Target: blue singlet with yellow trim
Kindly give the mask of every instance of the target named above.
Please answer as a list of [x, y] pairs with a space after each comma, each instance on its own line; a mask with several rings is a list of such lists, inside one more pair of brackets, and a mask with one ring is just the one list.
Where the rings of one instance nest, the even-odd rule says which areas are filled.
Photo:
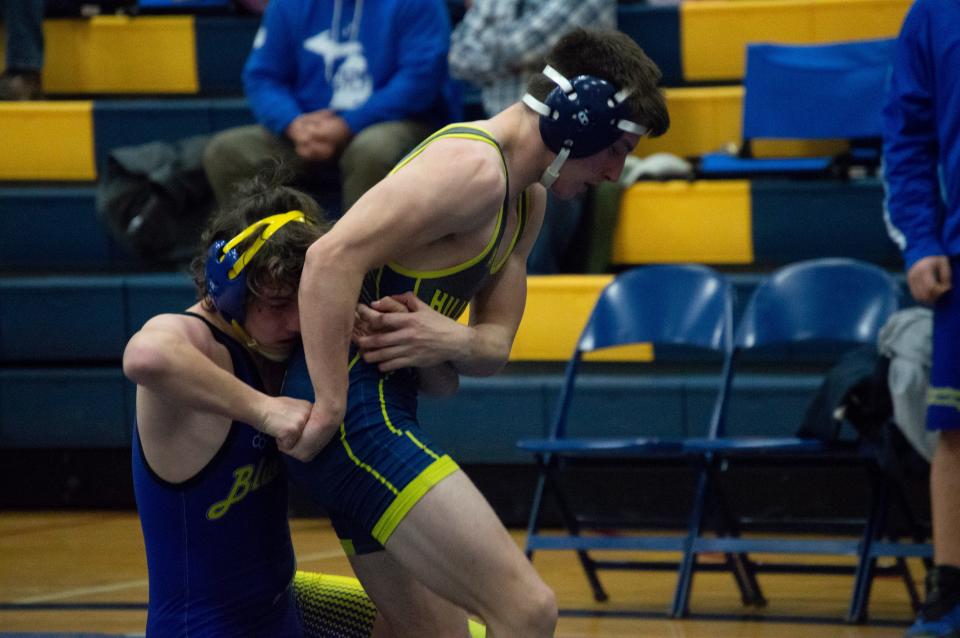
[[[233, 422], [221, 447], [205, 467], [187, 481], [174, 484], [159, 477], [150, 466], [142, 450], [138, 427], [134, 425], [132, 453], [133, 482], [145, 543], [149, 580], [149, 599], [146, 636], [171, 637], [270, 636], [280, 638], [299, 638], [303, 633], [292, 584], [295, 566], [287, 519], [287, 479], [274, 440], [245, 423]], [[215, 339], [229, 350], [236, 378], [263, 392], [259, 374], [248, 352], [238, 343], [197, 314], [186, 313], [206, 323]]]
[[[417, 421], [418, 375], [414, 368], [384, 374], [374, 365], [366, 364], [351, 347], [347, 414], [338, 434], [310, 464], [286, 458], [291, 479], [325, 509], [347, 553], [363, 553], [381, 550], [399, 523], [429, 489], [459, 468], [455, 462], [434, 445]], [[361, 291], [361, 302], [368, 303], [385, 296], [412, 291], [423, 301], [449, 318], [457, 319], [490, 277], [500, 271], [522, 234], [527, 218], [527, 197], [521, 194], [517, 203], [517, 225], [507, 251], [497, 260], [498, 249], [503, 241], [510, 202], [506, 194], [498, 212], [495, 231], [480, 255], [459, 264], [436, 271], [415, 271], [391, 262], [366, 274]], [[473, 140], [493, 146], [499, 154], [509, 194], [509, 178], [502, 150], [490, 133], [471, 125], [453, 123], [430, 136], [402, 160], [392, 171], [399, 171], [439, 138], [457, 138]], [[302, 349], [291, 358], [283, 390], [285, 395], [310, 401], [315, 400]]]

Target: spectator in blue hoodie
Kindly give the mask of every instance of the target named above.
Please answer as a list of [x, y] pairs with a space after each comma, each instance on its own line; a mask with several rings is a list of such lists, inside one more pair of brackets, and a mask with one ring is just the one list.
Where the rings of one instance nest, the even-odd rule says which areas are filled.
[[908, 637], [960, 638], [960, 364], [960, 299], [952, 288], [952, 274], [960, 271], [960, 0], [917, 0], [907, 15], [898, 40], [889, 95], [884, 112], [885, 130], [884, 148], [888, 222], [893, 239], [899, 243], [905, 259], [911, 293], [918, 302], [934, 306], [933, 351], [926, 426], [941, 433], [931, 465], [931, 491], [935, 567], [927, 575], [927, 597], [915, 624], [906, 632]]
[[258, 124], [230, 129], [213, 137], [205, 153], [204, 166], [220, 206], [229, 200], [232, 186], [255, 175], [277, 156], [297, 172], [296, 184], [317, 197], [325, 206], [346, 210], [368, 189], [382, 178], [404, 154], [440, 125], [452, 120], [456, 114], [447, 71], [450, 25], [446, 6], [439, 0], [334, 0], [271, 0], [243, 72], [245, 91]]

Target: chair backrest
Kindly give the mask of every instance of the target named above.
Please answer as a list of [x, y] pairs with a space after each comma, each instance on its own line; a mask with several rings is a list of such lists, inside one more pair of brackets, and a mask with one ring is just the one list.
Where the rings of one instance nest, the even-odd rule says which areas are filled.
[[732, 346], [732, 289], [726, 278], [710, 268], [696, 265], [657, 265], [631, 269], [619, 275], [603, 290], [577, 343], [577, 354], [613, 346], [640, 343], [685, 345], [721, 352], [728, 351]]
[[737, 331], [736, 348], [741, 349], [783, 343], [822, 341], [848, 344], [875, 343], [880, 329], [891, 314], [897, 310], [899, 299], [897, 284], [886, 271], [874, 265], [850, 259], [819, 259], [796, 263], [777, 270], [756, 288], [750, 299]]
[[686, 346], [723, 354], [723, 369], [719, 376], [718, 395], [710, 431], [714, 432], [725, 402], [733, 347], [733, 289], [726, 278], [708, 267], [696, 265], [656, 265], [635, 268], [621, 274], [602, 291], [569, 361], [550, 434], [553, 439], [566, 436], [567, 417], [578, 372], [583, 353], [614, 346], [642, 343]]
[[894, 39], [882, 39], [815, 45], [748, 44], [744, 82], [743, 135], [745, 139], [769, 138], [778, 139], [839, 139], [879, 137], [882, 133], [881, 112], [889, 69], [892, 61]]

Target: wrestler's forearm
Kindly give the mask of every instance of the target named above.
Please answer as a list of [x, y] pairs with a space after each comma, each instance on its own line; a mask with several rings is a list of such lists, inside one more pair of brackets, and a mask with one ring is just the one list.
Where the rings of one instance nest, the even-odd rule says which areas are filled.
[[496, 324], [477, 324], [469, 327], [463, 332], [456, 349], [456, 353], [450, 361], [456, 371], [467, 376], [490, 376], [499, 372], [504, 366], [508, 360], [513, 341], [514, 334], [504, 327]]
[[178, 411], [188, 410], [218, 415], [259, 427], [263, 420], [269, 397], [253, 388], [216, 364], [179, 336], [165, 331], [145, 329], [133, 337], [123, 353], [123, 371], [129, 379], [164, 400], [165, 405], [177, 406]]
[[354, 309], [363, 275], [337, 265], [335, 257], [322, 252], [308, 253], [299, 290], [299, 305], [301, 330], [307, 365], [316, 397], [314, 401], [330, 411], [342, 413], [346, 403], [348, 364], [347, 358], [354, 316]]

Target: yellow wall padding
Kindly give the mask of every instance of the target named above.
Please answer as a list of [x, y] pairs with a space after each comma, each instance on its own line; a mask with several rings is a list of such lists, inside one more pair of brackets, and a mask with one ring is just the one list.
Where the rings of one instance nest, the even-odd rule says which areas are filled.
[[[528, 276], [528, 291], [525, 312], [511, 354], [511, 360], [563, 361], [569, 359], [601, 291], [613, 278], [608, 275], [593, 275], [565, 276]], [[651, 361], [652, 349], [646, 343], [635, 346], [598, 351], [585, 356], [586, 360], [623, 361]]]
[[[527, 278], [527, 294], [525, 310], [510, 356], [511, 361], [565, 361], [569, 359], [603, 287], [612, 281], [612, 275], [554, 275], [538, 276], [532, 275]], [[648, 362], [653, 360], [653, 348], [649, 343], [627, 346], [587, 353], [583, 359], [590, 361], [633, 361]], [[468, 312], [460, 318], [461, 323], [468, 323]]]
[[619, 264], [672, 263], [695, 262], [717, 264], [747, 264], [753, 262], [750, 187], [748, 180], [691, 182], [675, 181], [662, 183], [642, 182], [632, 186], [624, 192], [613, 244], [613, 262]]
[[94, 180], [95, 174], [92, 111], [92, 101], [59, 101], [55, 102], [0, 102], [0, 180]]
[[636, 149], [636, 154], [643, 156], [658, 152], [667, 152], [682, 156], [693, 156], [715, 151], [730, 143], [739, 143], [741, 138], [743, 87], [684, 88], [666, 89], [665, 94], [671, 122], [668, 132], [659, 138], [642, 138]]
[[157, 16], [151, 17], [97, 16], [90, 19], [67, 19], [45, 21], [46, 61], [43, 73], [44, 90], [49, 93], [83, 94], [92, 93], [196, 93], [199, 89], [193, 16]]
[[680, 7], [681, 57], [684, 79], [690, 81], [739, 79], [743, 77], [746, 43], [765, 42], [792, 44], [806, 44], [891, 37], [896, 36], [912, 0], [746, 0], [738, 2], [709, 0], [701, 2], [683, 2]]

